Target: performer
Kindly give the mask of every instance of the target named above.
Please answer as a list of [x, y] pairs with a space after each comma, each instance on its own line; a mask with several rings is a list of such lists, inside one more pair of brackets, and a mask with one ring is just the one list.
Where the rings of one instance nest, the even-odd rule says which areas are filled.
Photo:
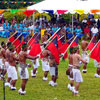
[[79, 96], [78, 93], [79, 93], [78, 90], [81, 82], [83, 82], [82, 76], [80, 70], [80, 61], [81, 61], [86, 64], [87, 62], [85, 60], [84, 61], [80, 55], [80, 51], [79, 47], [74, 48], [77, 49], [74, 51], [76, 51], [74, 55], [73, 53], [73, 69], [72, 70], [73, 74], [73, 78], [75, 82], [76, 80], [75, 89], [73, 91], [74, 96]]
[[32, 77], [36, 77], [37, 70], [40, 65], [39, 63], [39, 59], [37, 58], [36, 60], [32, 60], [33, 66], [33, 70], [31, 70], [31, 75]]
[[100, 76], [100, 62], [98, 62], [95, 60], [94, 59], [94, 64], [97, 68], [97, 71], [95, 75], [93, 75], [97, 78], [99, 78]]
[[50, 74], [52, 77], [51, 81], [48, 83], [52, 86], [57, 86], [56, 79], [57, 81], [58, 75], [58, 67], [54, 57], [52, 54], [48, 54], [50, 55], [50, 59], [49, 63], [50, 67]]
[[[84, 37], [81, 43], [82, 53], [82, 59], [86, 60], [85, 59], [87, 60], [87, 63], [89, 63], [88, 50], [87, 51], [88, 42], [84, 39], [87, 37]], [[82, 72], [85, 73], [87, 72], [87, 64], [84, 64]]]
[[25, 88], [26, 86], [27, 80], [28, 82], [29, 74], [27, 68], [26, 59], [31, 59], [33, 60], [39, 57], [37, 56], [38, 57], [33, 57], [27, 54], [27, 44], [26, 43], [22, 45], [22, 52], [21, 50], [18, 56], [19, 60], [19, 65], [18, 69], [20, 77], [22, 80], [21, 88], [17, 91], [22, 95], [26, 94]]
[[16, 61], [18, 61], [18, 57], [15, 56], [14, 51], [14, 46], [10, 46], [9, 48], [10, 52], [8, 55], [9, 63], [9, 69], [10, 73], [9, 71], [11, 78], [11, 82], [10, 89], [12, 90], [16, 90], [15, 83], [16, 85], [17, 78], [18, 80], [17, 74]]
[[49, 62], [49, 58], [48, 58], [50, 51], [46, 49], [44, 51], [43, 49], [42, 56], [43, 54], [42, 63], [42, 70], [44, 71], [44, 75], [43, 80], [46, 81], [48, 80], [47, 75], [48, 77], [48, 73], [50, 69]]
[[11, 76], [10, 71], [9, 60], [9, 56], [8, 56], [10, 52], [9, 47], [12, 46], [11, 42], [8, 42], [7, 44], [7, 48], [5, 54], [5, 58], [6, 58], [5, 60], [5, 64], [8, 76], [7, 83], [6, 81], [5, 86], [9, 86], [10, 87]]
[[70, 81], [70, 84], [68, 84], [68, 89], [72, 91], [73, 91], [74, 87], [74, 82], [72, 70], [73, 68], [73, 57], [74, 51], [74, 47], [71, 47], [69, 50], [70, 54], [68, 58], [69, 59], [69, 63], [68, 68], [66, 71], [66, 75], [67, 74]]
[[[4, 67], [4, 72], [2, 73], [2, 68], [5, 63], [5, 52], [6, 46], [4, 42], [2, 40], [1, 45], [0, 58], [0, 73], [4, 74], [5, 74], [6, 70], [5, 72], [5, 68]], [[0, 79], [1, 81], [1, 76]]]

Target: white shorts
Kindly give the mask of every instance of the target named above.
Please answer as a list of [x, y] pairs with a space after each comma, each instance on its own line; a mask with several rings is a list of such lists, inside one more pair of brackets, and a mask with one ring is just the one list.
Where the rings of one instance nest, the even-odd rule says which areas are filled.
[[49, 71], [50, 69], [49, 62], [47, 61], [43, 61], [42, 59], [42, 70], [45, 71]]
[[29, 79], [29, 74], [27, 69], [26, 67], [24, 73], [21, 72], [23, 71], [22, 68], [18, 67], [18, 69], [19, 75], [21, 79]]
[[97, 67], [98, 67], [98, 63], [95, 59], [94, 61], [94, 66]]
[[5, 64], [6, 69], [10, 68], [9, 67], [9, 62], [6, 61]]
[[82, 56], [82, 58], [84, 61], [85, 59], [87, 63], [89, 63], [89, 59], [88, 55], [85, 54], [87, 53], [84, 53], [88, 51], [83, 51]]
[[9, 68], [7, 70], [8, 78], [11, 78], [12, 77], [11, 72], [11, 66], [9, 66]]
[[2, 63], [3, 65], [2, 60], [2, 59], [0, 59], [0, 69], [2, 69]]
[[36, 63], [34, 65], [34, 60], [32, 61], [33, 63], [33, 68], [38, 68], [40, 66], [39, 61], [39, 59], [36, 59]]
[[50, 67], [50, 75], [53, 76], [58, 76], [58, 68], [56, 67]]
[[17, 75], [17, 72], [15, 66], [11, 66], [10, 64], [9, 69], [10, 73], [9, 71], [9, 76], [10, 76], [12, 80], [17, 80], [18, 79]]
[[79, 69], [72, 69], [73, 75], [73, 77], [74, 81], [79, 82], [83, 82], [83, 79], [81, 73]]

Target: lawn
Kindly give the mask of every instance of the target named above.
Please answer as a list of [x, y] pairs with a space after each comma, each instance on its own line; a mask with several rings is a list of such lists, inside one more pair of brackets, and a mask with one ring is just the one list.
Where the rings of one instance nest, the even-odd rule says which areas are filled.
[[[64, 61], [61, 60], [60, 65], [57, 67], [59, 67], [59, 71], [58, 80], [57, 79], [58, 86], [54, 87], [49, 86], [48, 83], [50, 80], [51, 78], [49, 73], [48, 79], [50, 79], [46, 82], [42, 81], [43, 73], [41, 66], [38, 69], [37, 77], [36, 78], [32, 78], [31, 75], [27, 84], [26, 89], [27, 94], [24, 96], [18, 94], [18, 89], [20, 88], [21, 82], [20, 77], [18, 80], [16, 84], [16, 85], [17, 90], [15, 91], [11, 91], [7, 86], [6, 89], [6, 100], [91, 100], [89, 99], [94, 100], [100, 100], [100, 80], [99, 78], [95, 78], [94, 75], [96, 71], [96, 68], [94, 67], [94, 63], [92, 59], [90, 59], [90, 61], [88, 65], [88, 72], [86, 74], [82, 74], [84, 82], [83, 80], [83, 82], [80, 87], [79, 91], [80, 97], [76, 97], [72, 96], [72, 92], [67, 89], [67, 85], [69, 82], [68, 78], [65, 73], [66, 73], [66, 70], [68, 66], [68, 60]], [[3, 83], [4, 82], [0, 81], [0, 100], [3, 100]], [[32, 68], [28, 68], [29, 72], [30, 75], [30, 70], [33, 68], [31, 67]], [[2, 39], [6, 41], [6, 39], [4, 39], [0, 38], [0, 43]], [[26, 62], [31, 63], [29, 60]], [[40, 63], [41, 65], [41, 60]], [[82, 71], [82, 66], [81, 69]]]

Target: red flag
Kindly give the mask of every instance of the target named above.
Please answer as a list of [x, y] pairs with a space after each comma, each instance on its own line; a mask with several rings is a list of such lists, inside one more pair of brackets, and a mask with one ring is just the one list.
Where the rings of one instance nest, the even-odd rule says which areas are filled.
[[12, 42], [17, 38], [18, 34], [17, 32], [16, 34], [15, 34], [9, 38], [9, 41]]
[[13, 46], [14, 44], [16, 48], [20, 43], [21, 43], [22, 39], [23, 36], [21, 35], [20, 34], [19, 38], [18, 38], [13, 42]]
[[65, 36], [64, 36], [59, 40], [58, 41], [58, 48], [62, 47], [65, 43]]
[[95, 36], [94, 36], [89, 44], [87, 48], [91, 51], [95, 45], [96, 44], [96, 40]]
[[21, 51], [21, 47], [25, 42], [26, 41], [22, 41], [18, 46], [18, 48], [16, 50], [17, 54]]
[[[69, 44], [66, 43], [58, 49], [60, 54], [65, 52], [69, 45]], [[66, 52], [64, 56], [65, 60], [68, 56], [68, 53]]]
[[32, 46], [30, 47], [32, 47], [29, 53], [29, 55], [34, 56], [36, 56], [41, 53], [41, 48], [39, 43], [40, 37], [40, 33], [35, 39], [34, 45], [33, 43]]
[[[78, 46], [78, 40], [80, 39], [77, 36], [76, 39], [74, 40], [74, 38], [71, 38], [67, 43], [70, 45], [71, 44], [71, 46], [70, 47]], [[74, 40], [74, 41], [73, 40]], [[72, 42], [73, 41], [73, 42]], [[72, 44], [71, 43], [72, 43]]]
[[36, 10], [27, 10], [23, 13], [28, 17], [33, 14]]
[[47, 46], [47, 49], [51, 52], [54, 57], [57, 64], [59, 64], [59, 58], [58, 45], [57, 37], [55, 37], [51, 43]]
[[58, 40], [59, 38], [60, 40], [61, 35], [62, 37], [61, 30], [61, 29], [55, 34], [54, 35], [52, 38], [53, 40], [56, 36]]
[[97, 60], [95, 61], [100, 62], [100, 40], [97, 45], [93, 51], [92, 52], [90, 56], [91, 58]]
[[62, 14], [68, 11], [69, 10], [57, 10], [58, 15], [59, 14]]

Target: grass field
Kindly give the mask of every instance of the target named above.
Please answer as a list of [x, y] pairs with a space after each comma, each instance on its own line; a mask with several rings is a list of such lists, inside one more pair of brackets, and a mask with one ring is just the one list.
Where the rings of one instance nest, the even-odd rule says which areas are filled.
[[[67, 85], [69, 82], [69, 81], [65, 73], [66, 73], [66, 70], [68, 66], [68, 61], [67, 59], [64, 63], [64, 61], [61, 61], [60, 65], [57, 67], [59, 67], [59, 71], [58, 80], [57, 79], [58, 86], [54, 87], [49, 86], [48, 83], [51, 78], [49, 73], [48, 79], [50, 79], [46, 82], [42, 81], [43, 73], [41, 66], [38, 69], [37, 77], [36, 78], [32, 78], [31, 75], [27, 84], [26, 89], [27, 94], [25, 96], [19, 95], [17, 91], [20, 88], [21, 82], [20, 77], [18, 80], [16, 84], [16, 86], [17, 90], [16, 91], [11, 91], [7, 86], [6, 89], [6, 100], [100, 100], [100, 80], [99, 78], [95, 78], [94, 75], [96, 71], [96, 68], [94, 67], [94, 63], [92, 59], [90, 59], [90, 63], [88, 65], [88, 72], [86, 74], [82, 74], [84, 82], [83, 80], [83, 82], [80, 87], [79, 91], [80, 97], [76, 97], [72, 96], [72, 92], [71, 92], [67, 89]], [[3, 100], [3, 83], [4, 82], [0, 81], [0, 100]], [[29, 68], [28, 69], [30, 74], [30, 71], [32, 68], [33, 67]], [[4, 39], [0, 38], [0, 41], [3, 40], [7, 41]], [[27, 61], [30, 63], [32, 62]], [[40, 63], [41, 65], [41, 62]]]

